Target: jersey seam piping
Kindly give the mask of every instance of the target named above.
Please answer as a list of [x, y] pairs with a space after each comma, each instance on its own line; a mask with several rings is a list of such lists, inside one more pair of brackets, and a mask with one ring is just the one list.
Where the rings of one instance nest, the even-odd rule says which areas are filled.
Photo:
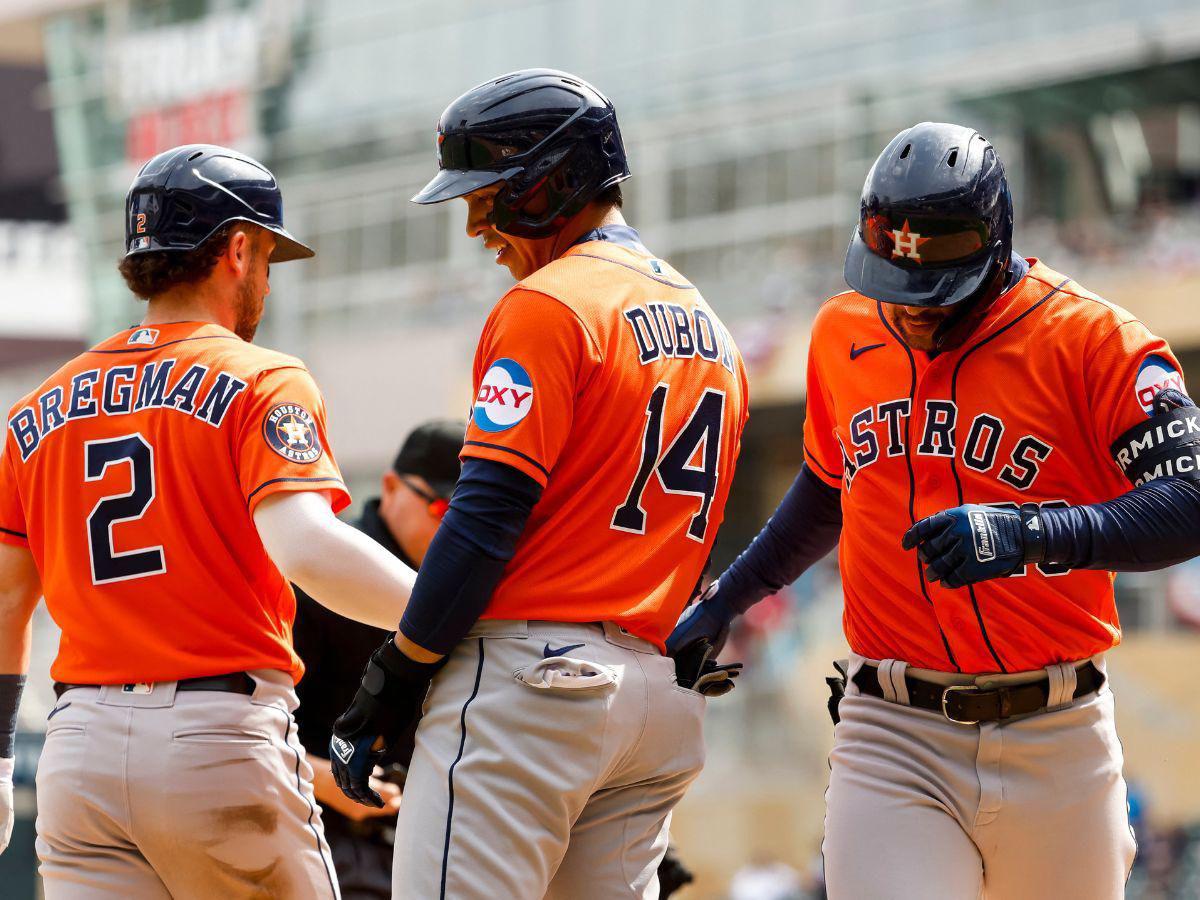
[[339, 478], [332, 476], [286, 476], [267, 480], [262, 483], [247, 495], [246, 500], [248, 504], [260, 491], [269, 486], [277, 483], [286, 482], [333, 482], [345, 488], [344, 482]]
[[550, 474], [549, 470], [544, 466], [528, 455], [520, 451], [502, 445], [479, 441], [471, 440], [467, 440], [463, 442], [465, 446], [475, 446], [504, 451], [512, 454], [532, 464], [548, 478]]
[[[1070, 279], [1065, 279], [1057, 286], [1052, 286], [1049, 292], [1003, 327], [988, 335], [965, 351], [956, 363], [951, 380], [951, 401], [957, 408], [957, 379], [964, 364], [971, 354], [1015, 326], [1026, 317], [1060, 291]], [[968, 589], [981, 634], [989, 652], [1004, 673], [1008, 671], [991, 642], [976, 594], [975, 585], [967, 585]], [[950, 460], [952, 474], [955, 480], [957, 500], [960, 506], [964, 501], [962, 485], [957, 469], [956, 457], [952, 456]], [[958, 425], [957, 420], [955, 425], [956, 439]]]
[[[876, 312], [885, 329], [895, 338], [906, 353], [910, 366], [909, 414], [905, 420], [905, 450], [904, 454], [909, 481], [909, 508], [910, 526], [915, 524], [915, 476], [911, 456], [911, 430], [912, 420], [915, 414], [916, 374], [915, 358], [911, 349], [899, 334], [894, 331], [884, 315], [881, 302], [876, 300]], [[962, 671], [954, 655], [947, 636], [942, 628], [936, 608], [929, 593], [919, 555], [916, 559], [916, 567], [921, 593], [929, 605], [950, 664], [958, 671]]]
[[85, 351], [86, 353], [103, 354], [119, 354], [128, 353], [151, 352], [179, 343], [203, 340], [219, 339], [223, 340], [238, 339], [236, 335], [202, 335], [185, 338], [181, 338], [150, 346], [106, 349], [99, 349], [91, 348]]
[[[317, 849], [322, 861], [331, 891], [332, 896], [336, 898], [339, 894], [338, 890], [334, 885], [333, 875], [330, 869], [330, 862], [326, 857], [321, 838], [313, 822], [313, 818], [316, 813], [313, 802], [302, 790], [300, 774], [301, 754], [291, 743], [290, 738], [292, 725], [296, 723], [292, 714], [276, 707], [270, 707], [285, 713], [284, 730], [284, 743], [292, 751], [296, 760], [295, 771], [297, 792], [303, 797], [309, 808], [307, 823], [316, 841]], [[298, 724], [297, 726], [297, 740], [298, 738]]]
[[573, 258], [589, 258], [614, 264], [630, 270], [649, 279], [678, 290], [697, 290], [694, 285], [687, 283], [678, 283], [644, 272], [632, 265], [616, 260], [610, 259], [606, 257], [583, 253], [574, 253], [560, 258], [566, 259]]
[[473, 689], [471, 694], [463, 705], [460, 716], [460, 741], [457, 756], [449, 767], [447, 776], [448, 800], [445, 837], [441, 870], [440, 895], [441, 900], [445, 900], [448, 874], [448, 859], [451, 841], [453, 815], [455, 802], [454, 785], [455, 768], [464, 756], [467, 733], [466, 722], [468, 708], [478, 695], [485, 658], [484, 638], [480, 637], [478, 641], [479, 656]]
[[832, 473], [821, 464], [811, 452], [808, 448], [804, 448], [804, 455], [822, 472], [829, 477], [838, 481], [843, 481], [843, 476]]

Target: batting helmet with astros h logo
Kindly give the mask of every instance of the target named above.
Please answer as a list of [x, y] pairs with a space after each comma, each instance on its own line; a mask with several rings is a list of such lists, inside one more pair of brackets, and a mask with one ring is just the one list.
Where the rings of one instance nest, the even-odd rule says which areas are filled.
[[126, 197], [125, 256], [158, 251], [192, 251], [228, 222], [245, 221], [269, 230], [277, 237], [271, 263], [313, 257], [314, 251], [291, 235], [283, 226], [282, 196], [274, 175], [258, 161], [237, 151], [213, 145], [197, 144], [180, 146], [156, 155], [141, 168]]
[[1011, 197], [1002, 164], [989, 141], [973, 129], [952, 124], [924, 122], [899, 133], [884, 149], [867, 175], [861, 199], [860, 216], [848, 249], [844, 269], [845, 282], [860, 294], [884, 302], [923, 307], [946, 307], [979, 297], [1008, 264], [1012, 251], [1013, 213]]
[[573, 75], [549, 69], [527, 69], [505, 75], [475, 87], [455, 100], [442, 114], [437, 129], [439, 173], [411, 200], [420, 204], [439, 203], [494, 184], [503, 184], [495, 199], [490, 220], [498, 231], [524, 238], [550, 237], [600, 193], [630, 176], [613, 103], [592, 86]]

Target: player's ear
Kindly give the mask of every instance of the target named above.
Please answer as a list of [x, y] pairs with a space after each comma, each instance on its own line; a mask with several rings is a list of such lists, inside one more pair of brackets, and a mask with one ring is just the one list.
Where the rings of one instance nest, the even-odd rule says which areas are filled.
[[227, 247], [223, 256], [225, 263], [231, 267], [237, 276], [245, 276], [249, 270], [250, 264], [253, 254], [252, 238], [248, 231], [243, 229], [234, 229], [230, 234]]

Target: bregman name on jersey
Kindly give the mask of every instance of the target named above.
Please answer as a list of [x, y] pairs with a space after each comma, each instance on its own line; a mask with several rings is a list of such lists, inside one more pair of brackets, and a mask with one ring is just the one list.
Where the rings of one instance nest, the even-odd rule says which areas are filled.
[[55, 385], [39, 394], [35, 403], [16, 410], [8, 423], [23, 461], [27, 461], [45, 437], [72, 420], [104, 416], [118, 416], [160, 407], [173, 409], [217, 427], [221, 425], [235, 397], [249, 386], [246, 382], [227, 372], [210, 373], [208, 367], [195, 363], [177, 375], [175, 358], [135, 364], [85, 370], [71, 378], [69, 387]]

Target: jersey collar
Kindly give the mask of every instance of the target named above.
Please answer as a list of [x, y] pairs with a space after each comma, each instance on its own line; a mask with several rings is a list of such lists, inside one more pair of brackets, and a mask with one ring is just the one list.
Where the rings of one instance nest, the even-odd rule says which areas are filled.
[[648, 256], [652, 255], [643, 244], [637, 231], [633, 227], [623, 224], [616, 224], [602, 226], [585, 233], [572, 243], [572, 247], [592, 241], [604, 241], [619, 245], [640, 254]]

